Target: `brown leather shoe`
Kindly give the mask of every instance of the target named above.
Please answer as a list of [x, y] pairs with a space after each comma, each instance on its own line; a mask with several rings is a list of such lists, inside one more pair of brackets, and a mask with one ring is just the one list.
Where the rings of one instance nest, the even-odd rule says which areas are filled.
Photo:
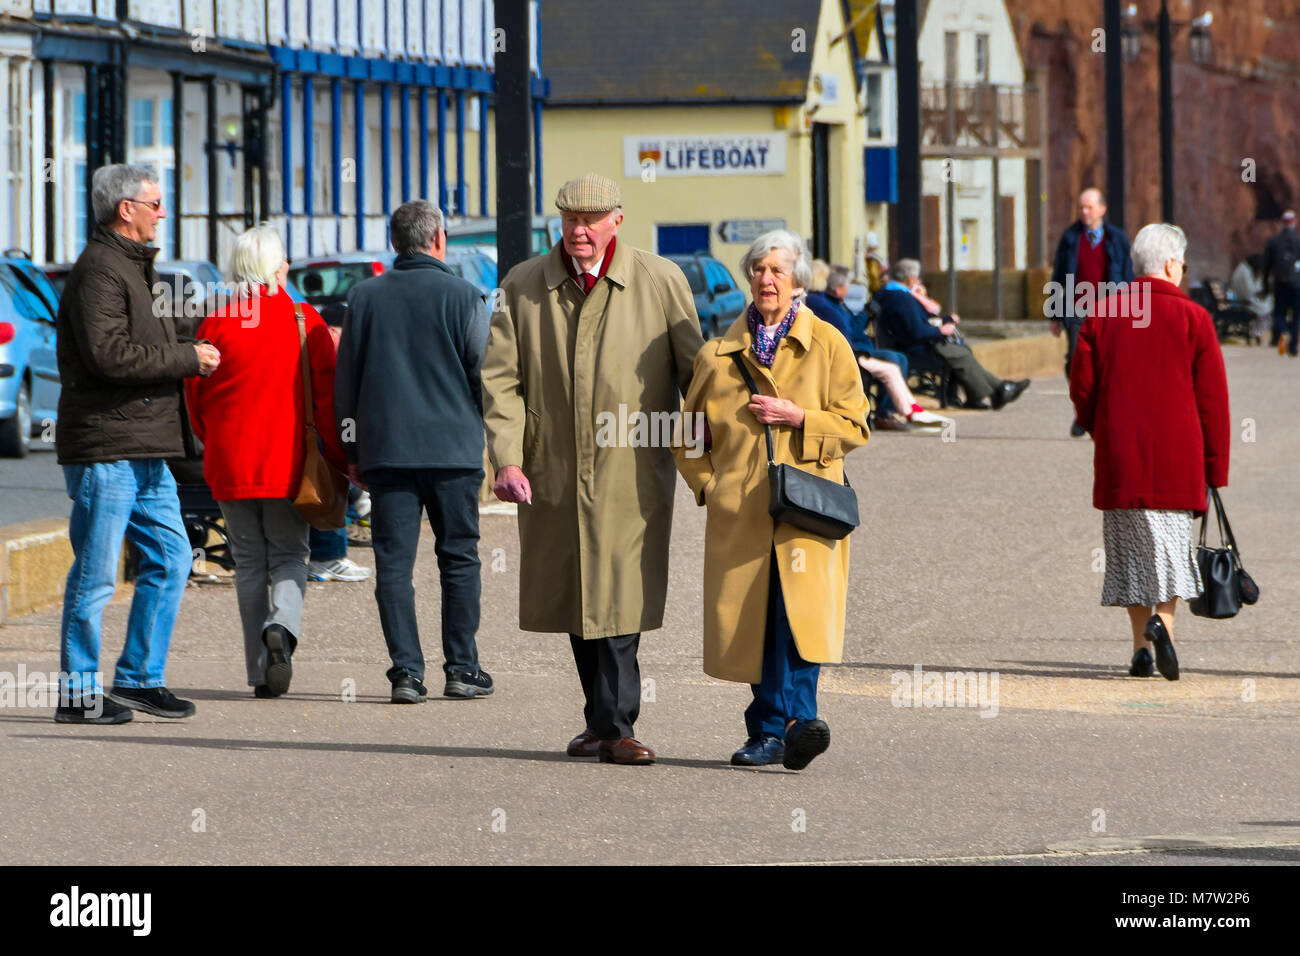
[[599, 748], [598, 752], [600, 761], [624, 765], [642, 765], [654, 763], [655, 757], [655, 752], [632, 737], [626, 737], [619, 740], [603, 740], [599, 742]]
[[571, 740], [566, 749], [566, 754], [571, 757], [597, 757], [600, 741], [597, 735], [589, 729], [585, 729], [582, 733]]

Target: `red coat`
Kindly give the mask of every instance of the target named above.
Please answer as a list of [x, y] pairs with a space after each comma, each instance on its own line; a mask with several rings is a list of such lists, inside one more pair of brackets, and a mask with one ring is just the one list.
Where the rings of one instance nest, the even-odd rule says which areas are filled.
[[1070, 394], [1080, 423], [1094, 438], [1094, 506], [1098, 509], [1141, 509], [1205, 511], [1208, 482], [1217, 487], [1227, 486], [1231, 426], [1227, 385], [1222, 353], [1210, 315], [1173, 284], [1158, 278], [1140, 277], [1122, 292], [1102, 300], [1081, 328], [1071, 370]]
[[[216, 500], [293, 497], [298, 492], [303, 461], [305, 420], [299, 338], [292, 299], [281, 289], [273, 296], [256, 296], [252, 316], [234, 304], [214, 311], [201, 325], [197, 337], [211, 341], [221, 352], [221, 362], [211, 377], [192, 377], [185, 382], [191, 420], [196, 434], [204, 443], [204, 476]], [[308, 352], [311, 369], [314, 420], [328, 459], [342, 470], [347, 465], [334, 422], [333, 404], [335, 348], [327, 327], [314, 309], [304, 304]]]

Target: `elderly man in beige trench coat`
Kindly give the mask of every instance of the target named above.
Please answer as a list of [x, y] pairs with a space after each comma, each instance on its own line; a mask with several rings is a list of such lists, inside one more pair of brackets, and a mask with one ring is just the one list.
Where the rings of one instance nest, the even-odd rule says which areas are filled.
[[622, 764], [651, 764], [655, 754], [633, 735], [641, 694], [637, 649], [641, 632], [661, 627], [666, 596], [669, 542], [676, 474], [665, 429], [646, 426], [678, 413], [702, 339], [692, 294], [681, 270], [669, 261], [617, 241], [616, 234], [623, 217], [618, 184], [589, 173], [562, 186], [557, 197], [564, 237], [547, 253], [512, 268], [501, 285], [505, 300], [494, 314], [482, 372], [488, 453], [497, 475], [494, 491], [501, 500], [520, 502], [520, 627], [528, 631], [569, 633], [585, 701], [586, 728], [568, 744], [567, 754]]

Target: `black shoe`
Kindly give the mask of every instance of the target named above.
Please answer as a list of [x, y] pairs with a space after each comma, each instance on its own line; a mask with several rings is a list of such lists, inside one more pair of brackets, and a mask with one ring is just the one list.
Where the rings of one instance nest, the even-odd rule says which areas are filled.
[[113, 687], [108, 695], [118, 703], [130, 708], [164, 718], [177, 719], [189, 717], [195, 714], [196, 708], [192, 702], [177, 698], [165, 687], [143, 689]]
[[254, 685], [253, 692], [256, 699], [272, 699], [278, 697], [279, 695], [271, 692], [266, 684]]
[[1146, 625], [1145, 636], [1155, 645], [1155, 661], [1156, 667], [1162, 676], [1171, 681], [1179, 680], [1179, 666], [1175, 650], [1172, 641], [1164, 624], [1158, 615], [1153, 615]]
[[476, 672], [460, 671], [454, 671], [447, 675], [444, 691], [444, 697], [462, 699], [470, 699], [475, 697], [492, 695], [493, 691], [493, 682], [490, 675], [480, 669]]
[[785, 744], [782, 738], [774, 734], [762, 734], [749, 738], [744, 745], [731, 756], [730, 763], [734, 766], [763, 766], [779, 762], [784, 758]]
[[1071, 437], [1083, 437], [1086, 433], [1085, 429], [1075, 420], [1070, 429], [1070, 433]]
[[293, 636], [280, 624], [271, 624], [264, 630], [262, 638], [268, 652], [265, 684], [271, 696], [277, 697], [285, 693], [289, 688], [292, 676], [291, 656]]
[[392, 680], [391, 702], [395, 704], [411, 704], [425, 702], [428, 694], [427, 689], [419, 680], [408, 674], [403, 674]]
[[807, 721], [796, 721], [786, 732], [784, 753], [782, 763], [787, 770], [802, 770], [817, 756], [829, 749], [830, 733], [828, 725], [822, 720], [815, 718]]
[[87, 695], [72, 702], [67, 706], [57, 706], [54, 720], [59, 723], [98, 724], [118, 724], [131, 721], [134, 717], [131, 710], [102, 695]]
[[1129, 675], [1135, 677], [1154, 677], [1154, 667], [1151, 652], [1144, 646], [1134, 653], [1129, 670]]

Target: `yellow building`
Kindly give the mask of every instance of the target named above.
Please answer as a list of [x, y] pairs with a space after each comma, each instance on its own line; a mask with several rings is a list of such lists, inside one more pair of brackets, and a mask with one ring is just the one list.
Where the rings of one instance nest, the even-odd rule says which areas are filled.
[[787, 227], [807, 239], [815, 256], [860, 269], [867, 230], [863, 170], [865, 127], [855, 69], [857, 38], [847, 30], [842, 0], [657, 0], [652, 4], [610, 3], [594, 14], [588, 0], [545, 0], [539, 5], [543, 72], [551, 82], [543, 126], [541, 198], [547, 212], [561, 183], [589, 169], [616, 179], [622, 187], [625, 218], [619, 238], [660, 254], [706, 251], [723, 261], [735, 275], [744, 249], [764, 228]]

